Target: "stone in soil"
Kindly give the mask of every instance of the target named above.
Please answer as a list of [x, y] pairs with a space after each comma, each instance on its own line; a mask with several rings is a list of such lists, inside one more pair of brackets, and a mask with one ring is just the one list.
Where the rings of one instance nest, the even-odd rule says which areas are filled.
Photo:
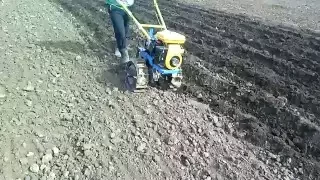
[[54, 180], [56, 176], [54, 172], [50, 172], [48, 176], [47, 180]]
[[160, 162], [161, 158], [159, 157], [161, 156], [155, 155], [154, 154], [153, 159], [155, 162]]
[[6, 88], [4, 86], [0, 85], [0, 99], [5, 98], [7, 93], [6, 90]]
[[46, 164], [50, 162], [52, 159], [53, 158], [51, 153], [47, 154], [42, 157], [42, 163]]
[[40, 169], [39, 166], [40, 165], [34, 164], [33, 163], [30, 167], [30, 171], [34, 173], [38, 173]]
[[59, 155], [59, 151], [60, 151], [57, 147], [53, 147], [52, 149], [54, 156], [58, 156]]
[[76, 61], [79, 61], [83, 58], [79, 55], [77, 55], [75, 58]]
[[20, 161], [21, 165], [25, 165], [28, 164], [28, 159], [26, 158], [22, 158], [18, 161]]
[[146, 143], [142, 143], [137, 147], [137, 151], [142, 152], [146, 147]]
[[30, 157], [34, 155], [34, 153], [32, 152], [30, 152], [25, 156]]
[[32, 82], [28, 81], [27, 85], [24, 89], [23, 87], [23, 90], [28, 92], [33, 91], [34, 91], [35, 88], [34, 87], [31, 83]]

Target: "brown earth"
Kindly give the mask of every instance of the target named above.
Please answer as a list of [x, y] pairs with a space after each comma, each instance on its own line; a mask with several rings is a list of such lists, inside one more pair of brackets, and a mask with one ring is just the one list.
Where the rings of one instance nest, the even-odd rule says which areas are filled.
[[[232, 118], [237, 129], [233, 134], [277, 154], [293, 157], [293, 168], [302, 163], [307, 167], [307, 174], [319, 174], [320, 145], [317, 139], [320, 137], [319, 127], [320, 109], [319, 97], [320, 77], [320, 46], [319, 35], [310, 31], [301, 31], [279, 26], [269, 26], [260, 22], [254, 21], [244, 16], [236, 15], [231, 15], [221, 12], [169, 1], [161, 1], [160, 5], [168, 26], [186, 35], [188, 39], [186, 49], [192, 54], [184, 68], [188, 84], [185, 91], [191, 93], [200, 100], [209, 104], [213, 110]], [[143, 17], [152, 17], [152, 5], [138, 2], [135, 10], [137, 14], [142, 15], [140, 19], [146, 21]]]
[[[123, 84], [119, 81], [119, 76], [111, 71], [112, 65], [118, 61], [113, 55], [113, 33], [108, 15], [103, 1], [63, 0], [42, 1], [38, 0], [1, 0], [0, 5], [0, 63], [0, 116], [0, 179], [39, 179], [43, 180], [66, 179], [216, 179], [319, 179], [319, 119], [320, 43], [319, 34], [305, 31], [273, 26], [241, 16], [170, 1], [160, 1], [160, 8], [169, 27], [186, 35], [188, 39], [186, 46], [188, 53], [184, 67], [185, 85], [178, 93], [150, 88], [146, 93], [133, 95], [122, 91]], [[137, 0], [134, 12], [140, 20], [150, 22], [153, 18], [150, 4]], [[136, 39], [133, 35], [132, 47]]]

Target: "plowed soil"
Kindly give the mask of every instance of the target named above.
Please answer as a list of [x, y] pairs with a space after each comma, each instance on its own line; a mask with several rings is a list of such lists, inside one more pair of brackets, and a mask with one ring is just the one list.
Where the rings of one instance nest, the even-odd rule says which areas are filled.
[[[249, 17], [233, 14], [173, 1], [160, 1], [160, 7], [168, 27], [187, 36], [186, 48], [187, 52], [184, 68], [185, 84], [178, 92], [162, 91], [152, 88], [141, 94], [130, 94], [124, 91], [120, 76], [113, 71], [113, 65], [119, 61], [114, 55], [113, 31], [104, 1], [72, 0], [0, 0], [0, 179], [48, 180], [63, 179], [73, 180], [138, 179], [175, 179], [187, 180], [256, 179], [280, 180], [303, 179], [320, 179], [320, 130], [319, 126], [320, 110], [320, 36], [316, 32], [269, 25], [265, 22], [253, 20]], [[139, 0], [133, 9], [134, 14], [143, 22], [155, 21], [151, 1], [146, 2]], [[131, 48], [137, 41], [137, 32], [133, 26]]]
[[[294, 157], [294, 163], [296, 167], [302, 162], [308, 166], [308, 173], [318, 174], [320, 155], [319, 131], [320, 105], [320, 47], [319, 34], [308, 31], [300, 31], [279, 26], [269, 26], [259, 22], [253, 21], [243, 16], [229, 15], [225, 13], [179, 3], [161, 1], [162, 13], [169, 27], [186, 35], [188, 39], [186, 47], [190, 54], [188, 63], [185, 67], [185, 72], [189, 85], [185, 90], [197, 96], [199, 100], [209, 104], [212, 109], [232, 118], [238, 131], [233, 133], [261, 147], [266, 148], [277, 154], [281, 154]], [[136, 13], [144, 15], [140, 17], [142, 21], [147, 17], [154, 17], [152, 8], [152, 4], [148, 4], [144, 2], [137, 2]]]

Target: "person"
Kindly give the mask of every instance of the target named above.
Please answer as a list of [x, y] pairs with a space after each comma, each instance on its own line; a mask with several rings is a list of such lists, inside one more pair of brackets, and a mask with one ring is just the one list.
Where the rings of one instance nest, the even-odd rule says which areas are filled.
[[108, 7], [108, 10], [112, 23], [117, 46], [116, 49], [115, 54], [117, 57], [121, 57], [121, 64], [124, 64], [130, 61], [129, 56], [128, 49], [129, 27], [130, 18], [129, 16], [121, 6], [118, 1], [120, 1], [129, 8], [134, 4], [134, 0], [106, 0], [106, 3]]

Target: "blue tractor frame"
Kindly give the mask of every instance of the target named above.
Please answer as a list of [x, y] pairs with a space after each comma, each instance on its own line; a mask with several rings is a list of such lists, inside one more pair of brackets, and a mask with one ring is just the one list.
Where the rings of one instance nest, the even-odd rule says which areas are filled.
[[[180, 74], [182, 73], [182, 69], [181, 68], [172, 70], [169, 70], [155, 63], [154, 62], [155, 54], [154, 54], [148, 50], [147, 46], [152, 42], [158, 41], [154, 34], [154, 29], [150, 28], [148, 32], [151, 38], [150, 42], [145, 42], [144, 47], [137, 47], [137, 51], [136, 60], [137, 62], [132, 62], [127, 65], [125, 82], [126, 86], [126, 87], [129, 91], [133, 92], [137, 91], [137, 86], [136, 88], [137, 80], [140, 71], [138, 70], [139, 68], [137, 64], [143, 65], [146, 70], [147, 68], [147, 72], [148, 76], [144, 78], [147, 78], [148, 84], [155, 81], [153, 74], [155, 72], [159, 73], [162, 78], [164, 79], [171, 76]], [[134, 68], [134, 69], [130, 68], [133, 64]], [[142, 89], [146, 88], [146, 86], [142, 88]], [[142, 60], [143, 62], [140, 61]]]

